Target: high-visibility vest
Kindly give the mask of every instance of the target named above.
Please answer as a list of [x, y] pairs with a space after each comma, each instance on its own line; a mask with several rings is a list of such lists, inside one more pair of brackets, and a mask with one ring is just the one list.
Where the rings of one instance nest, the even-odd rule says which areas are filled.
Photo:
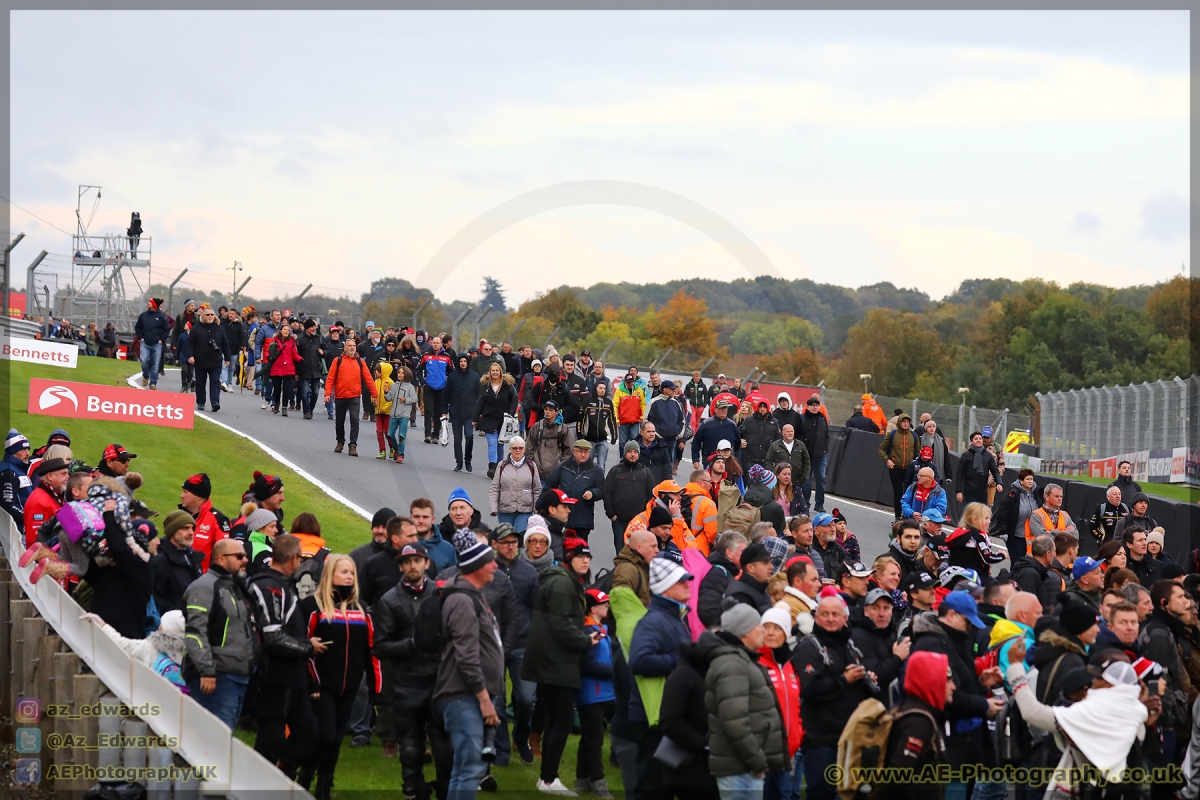
[[1057, 524], [1053, 522], [1050, 513], [1039, 507], [1030, 516], [1025, 525], [1025, 537], [1028, 551], [1029, 543], [1033, 537], [1031, 530], [1031, 521], [1034, 516], [1038, 516], [1042, 519], [1044, 527], [1048, 531], [1066, 530], [1066, 524], [1067, 514], [1060, 508], [1058, 514]]

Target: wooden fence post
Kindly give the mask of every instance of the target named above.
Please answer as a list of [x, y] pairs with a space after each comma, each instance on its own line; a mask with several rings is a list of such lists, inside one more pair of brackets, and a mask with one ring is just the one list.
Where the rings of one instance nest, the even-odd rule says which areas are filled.
[[[55, 677], [54, 686], [54, 703], [60, 707], [74, 708], [75, 677], [79, 672], [80, 659], [74, 652], [60, 652], [53, 655]], [[81, 780], [56, 780], [55, 785], [55, 800], [74, 800], [82, 795], [87, 787]], [[61, 747], [53, 752], [54, 764], [61, 767], [75, 762], [72, 748]], [[71, 720], [63, 716], [55, 718], [55, 733], [62, 737], [71, 734]]]

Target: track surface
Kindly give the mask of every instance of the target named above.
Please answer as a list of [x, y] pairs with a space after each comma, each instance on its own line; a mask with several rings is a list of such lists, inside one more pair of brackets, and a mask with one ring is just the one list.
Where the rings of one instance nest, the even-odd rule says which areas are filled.
[[[385, 506], [403, 514], [413, 499], [424, 496], [433, 500], [438, 520], [445, 513], [446, 499], [454, 487], [464, 487], [480, 511], [485, 524], [496, 524], [488, 511], [487, 447], [483, 437], [474, 436], [474, 473], [454, 473], [453, 448], [423, 443], [423, 419], [411, 428], [404, 464], [374, 458], [378, 452], [373, 422], [360, 420], [359, 458], [334, 453], [334, 423], [326, 418], [323, 404], [319, 404], [312, 420], [304, 420], [300, 412], [293, 412], [286, 418], [261, 409], [262, 399], [248, 391], [222, 394], [220, 412], [206, 412], [197, 415], [217, 420], [268, 446], [315, 477], [319, 482], [370, 512]], [[847, 517], [850, 529], [858, 536], [864, 559], [868, 560], [886, 551], [893, 514], [890, 509], [827, 495], [825, 509], [840, 508]], [[593, 571], [611, 567], [615, 555], [610, 528], [597, 502], [597, 527], [589, 542], [593, 553]], [[179, 391], [180, 371], [168, 370], [159, 383], [165, 390]], [[613, 466], [616, 447], [611, 448], [607, 467]], [[364, 520], [362, 541], [369, 539], [368, 525]], [[197, 430], [204, 431], [204, 423], [197, 423]], [[680, 468], [681, 476], [687, 468], [686, 461]]]

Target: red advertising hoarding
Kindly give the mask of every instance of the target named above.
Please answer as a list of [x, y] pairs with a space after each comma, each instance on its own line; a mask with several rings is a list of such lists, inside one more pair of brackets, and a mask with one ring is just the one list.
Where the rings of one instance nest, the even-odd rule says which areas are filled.
[[189, 429], [194, 427], [194, 396], [190, 394], [142, 390], [133, 388], [31, 378], [27, 413], [60, 417], [126, 422]]

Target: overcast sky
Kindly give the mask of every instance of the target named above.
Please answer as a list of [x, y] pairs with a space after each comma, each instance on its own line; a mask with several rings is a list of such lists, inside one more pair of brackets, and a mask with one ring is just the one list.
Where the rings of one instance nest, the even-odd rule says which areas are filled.
[[[190, 268], [194, 285], [228, 285], [227, 265], [241, 259], [259, 291], [290, 281], [358, 291], [384, 275], [414, 280], [446, 240], [488, 209], [530, 191], [577, 180], [625, 181], [674, 192], [717, 213], [761, 247], [781, 275], [855, 286], [887, 280], [941, 297], [966, 277], [1032, 277], [1123, 285], [1160, 281], [1178, 273], [1188, 253], [1188, 12], [14, 12], [12, 16], [12, 200], [62, 228], [73, 231], [76, 184], [103, 184], [104, 194], [92, 231], [123, 229], [137, 209], [154, 244], [156, 274]], [[610, 205], [587, 205], [537, 213], [483, 242], [453, 270], [421, 282], [444, 299], [477, 299], [482, 275], [497, 275], [516, 302], [549, 285], [747, 275], [746, 268], [702, 232], [654, 211]], [[70, 239], [14, 208], [11, 225], [29, 236], [14, 254], [19, 268], [45, 247], [55, 269], [65, 267]]]

